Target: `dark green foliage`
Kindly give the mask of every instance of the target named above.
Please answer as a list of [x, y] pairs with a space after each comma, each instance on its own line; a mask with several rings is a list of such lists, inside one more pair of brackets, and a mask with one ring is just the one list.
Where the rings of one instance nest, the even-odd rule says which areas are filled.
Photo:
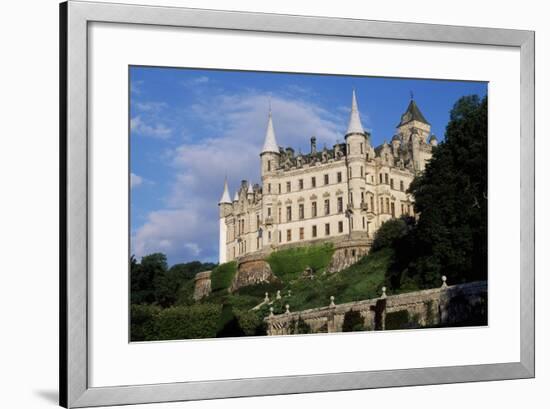
[[344, 332], [365, 331], [364, 321], [359, 311], [350, 310], [345, 313], [344, 318], [342, 330]]
[[237, 271], [237, 263], [234, 261], [222, 264], [213, 269], [211, 275], [211, 284], [213, 292], [223, 290], [225, 290], [229, 288], [235, 275]]
[[155, 318], [161, 310], [159, 307], [148, 305], [131, 305], [130, 312], [130, 340], [134, 342], [137, 341], [144, 341], [152, 339], [154, 337], [155, 327]]
[[266, 335], [266, 326], [263, 321], [262, 317], [257, 311], [241, 310], [236, 310], [235, 315], [240, 327], [246, 336], [251, 336]]
[[218, 327], [218, 323], [221, 313], [221, 306], [208, 304], [196, 304], [198, 305], [173, 307], [161, 310], [156, 317], [154, 339], [163, 340], [209, 338], [216, 337]]
[[420, 214], [416, 226], [405, 236], [397, 240], [394, 244], [396, 259], [387, 276], [387, 282], [391, 288], [401, 288], [413, 282], [424, 288], [441, 285], [440, 276], [446, 275], [449, 283], [455, 284], [478, 280], [485, 280], [487, 276], [487, 98], [481, 100], [476, 96], [462, 97], [451, 110], [451, 119], [447, 126], [445, 141], [435, 148], [433, 155], [423, 174], [416, 178], [410, 186], [409, 191], [415, 198], [415, 211]]
[[410, 327], [410, 322], [409, 311], [405, 310], [398, 311], [386, 313], [385, 322], [385, 329], [390, 330], [405, 329]]
[[137, 263], [136, 259], [132, 256], [130, 261], [131, 281], [131, 304], [153, 304], [156, 300], [156, 294], [154, 282], [159, 277], [165, 274], [168, 268], [166, 257], [163, 253], [155, 253], [142, 258], [141, 263]]
[[407, 224], [406, 219], [401, 218], [399, 219], [391, 219], [383, 223], [380, 227], [376, 232], [371, 249], [371, 251], [376, 251], [385, 248], [393, 247], [394, 243], [399, 239], [406, 235], [409, 229]]
[[282, 250], [272, 253], [267, 260], [274, 274], [280, 278], [284, 283], [298, 278], [305, 269], [309, 266], [316, 273], [324, 271], [330, 262], [334, 250], [332, 244], [326, 243], [327, 244], [306, 246]]

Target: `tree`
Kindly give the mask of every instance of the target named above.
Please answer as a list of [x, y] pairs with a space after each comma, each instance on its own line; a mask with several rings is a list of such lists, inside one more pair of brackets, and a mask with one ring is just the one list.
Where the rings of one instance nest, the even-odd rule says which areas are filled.
[[139, 262], [138, 264], [134, 256], [131, 257], [130, 264], [131, 278], [130, 276], [131, 286], [131, 304], [150, 304], [156, 301], [155, 289], [154, 282], [155, 278], [163, 274], [167, 269], [167, 265], [166, 256], [161, 253], [156, 253], [143, 257], [140, 264]]
[[396, 261], [389, 276], [391, 286], [398, 287], [406, 280], [413, 280], [425, 287], [439, 285], [441, 276], [446, 275], [450, 284], [487, 278], [487, 99], [474, 95], [460, 98], [453, 107], [446, 130], [445, 141], [435, 148], [432, 157], [423, 174], [415, 178], [408, 189], [415, 199], [415, 211], [420, 214], [416, 225], [407, 236], [400, 238], [395, 245], [396, 253]]

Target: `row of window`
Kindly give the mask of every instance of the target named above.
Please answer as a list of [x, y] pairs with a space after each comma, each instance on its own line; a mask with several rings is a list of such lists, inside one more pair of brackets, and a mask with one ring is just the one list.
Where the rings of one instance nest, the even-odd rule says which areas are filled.
[[[319, 234], [317, 225], [313, 225], [311, 228], [311, 238], [313, 239], [317, 238]], [[331, 233], [331, 223], [324, 223], [324, 235], [328, 237]], [[305, 240], [305, 228], [301, 226], [298, 230], [298, 240]], [[291, 242], [293, 239], [293, 229], [286, 229], [286, 242]], [[344, 221], [338, 221], [337, 226], [337, 233], [344, 233]], [[279, 242], [282, 242], [282, 231], [279, 231]]]
[[[379, 183], [381, 184], [385, 183], [390, 185], [391, 189], [394, 189], [394, 179], [389, 177], [389, 173], [379, 173]], [[304, 179], [298, 179], [298, 191], [304, 190]], [[291, 181], [287, 181], [285, 193], [289, 193], [292, 192], [292, 185]], [[317, 187], [317, 179], [314, 175], [311, 179], [310, 187], [313, 188]], [[336, 183], [342, 183], [342, 172], [337, 172], [336, 177]], [[323, 179], [324, 185], [328, 185], [330, 182], [329, 178], [329, 174], [324, 174]], [[405, 185], [402, 179], [399, 183], [399, 191], [405, 191]], [[271, 183], [267, 183], [267, 193], [274, 193]], [[348, 171], [348, 177], [351, 179], [353, 176], [353, 168], [349, 166]], [[282, 188], [282, 184], [280, 183], [276, 186], [278, 187], [277, 192], [279, 194], [283, 193]], [[360, 168], [360, 177], [369, 176], [364, 174], [364, 169], [362, 165]]]

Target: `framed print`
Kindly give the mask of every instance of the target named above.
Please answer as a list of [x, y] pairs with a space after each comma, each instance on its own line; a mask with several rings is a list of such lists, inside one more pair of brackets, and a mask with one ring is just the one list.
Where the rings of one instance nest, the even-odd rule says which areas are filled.
[[534, 33], [526, 31], [310, 17], [70, 1], [61, 5], [61, 248], [60, 405], [78, 407], [191, 400], [534, 377]]

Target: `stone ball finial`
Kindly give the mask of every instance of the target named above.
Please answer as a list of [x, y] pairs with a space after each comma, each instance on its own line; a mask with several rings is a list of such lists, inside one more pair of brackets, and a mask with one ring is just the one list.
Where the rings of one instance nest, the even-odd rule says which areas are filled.
[[288, 290], [288, 297], [290, 297], [292, 295], [291, 290]]
[[290, 313], [290, 308], [289, 304], [286, 304], [285, 306], [286, 310], [285, 313], [288, 314]]
[[269, 302], [269, 296], [267, 291], [265, 294], [265, 296], [264, 301], [267, 302]]
[[335, 297], [334, 296], [330, 296], [330, 307], [334, 307], [335, 306], [334, 299], [335, 301]]
[[387, 297], [386, 292], [386, 287], [384, 286], [383, 285], [382, 290], [381, 298], [384, 299]]
[[442, 282], [442, 284], [441, 288], [444, 289], [448, 287], [447, 282], [446, 284], [447, 278], [444, 274], [441, 278]]
[[276, 299], [278, 299], [278, 300], [282, 298], [281, 295], [281, 291], [279, 290], [278, 289], [276, 295]]
[[269, 316], [274, 316], [274, 308], [272, 307], [270, 307], [270, 312]]

